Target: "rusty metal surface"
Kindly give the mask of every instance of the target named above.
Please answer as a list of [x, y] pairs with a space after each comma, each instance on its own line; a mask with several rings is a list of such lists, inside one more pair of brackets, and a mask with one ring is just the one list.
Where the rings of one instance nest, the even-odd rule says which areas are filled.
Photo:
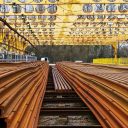
[[97, 118], [101, 124], [104, 128], [127, 128], [128, 126], [127, 120], [128, 118], [128, 72], [127, 67], [117, 67], [113, 66], [113, 67], [97, 65], [86, 65], [73, 63], [67, 62], [60, 62], [62, 63], [57, 63], [57, 67], [59, 71], [67, 81], [71, 83], [73, 89], [74, 89], [84, 102], [90, 109]]
[[[39, 121], [38, 124], [38, 128], [77, 128], [102, 128], [102, 127], [97, 120], [93, 114], [90, 110], [79, 97], [72, 88], [72, 91], [64, 91], [66, 92], [61, 91], [57, 91], [53, 88], [51, 87], [54, 87], [55, 82], [53, 82], [55, 76], [57, 80], [61, 78], [53, 75], [52, 74], [52, 69], [50, 66], [48, 81], [46, 88], [46, 90], [42, 106], [40, 113]], [[63, 83], [62, 79], [61, 82]]]
[[54, 84], [55, 91], [62, 92], [67, 92], [72, 90], [72, 89], [69, 84], [63, 77], [59, 72], [56, 67], [52, 67], [52, 72], [53, 76]]
[[0, 63], [0, 128], [36, 128], [37, 126], [39, 113], [44, 95], [48, 76], [48, 71], [49, 67], [47, 63], [43, 62], [32, 62], [28, 63]]

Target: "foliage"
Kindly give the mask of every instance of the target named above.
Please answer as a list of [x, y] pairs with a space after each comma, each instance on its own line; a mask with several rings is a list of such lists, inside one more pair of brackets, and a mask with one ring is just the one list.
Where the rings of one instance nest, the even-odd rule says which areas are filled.
[[[40, 52], [41, 53], [37, 53], [37, 51], [35, 51], [32, 47], [28, 47], [27, 50], [30, 52], [35, 52], [35, 53], [39, 60], [40, 60], [41, 57], [48, 57], [51, 63], [54, 63], [60, 61], [72, 61], [81, 60], [85, 62], [92, 62], [93, 58], [109, 58], [113, 57], [113, 50], [111, 46], [101, 46], [97, 45], [91, 46], [93, 45], [89, 46], [77, 45], [78, 46], [74, 45], [75, 46], [71, 45], [62, 45], [58, 46], [54, 45], [47, 46], [44, 45], [40, 46], [36, 46], [36, 47]], [[118, 56], [121, 57], [128, 57], [128, 47], [124, 46], [122, 47], [120, 47]]]

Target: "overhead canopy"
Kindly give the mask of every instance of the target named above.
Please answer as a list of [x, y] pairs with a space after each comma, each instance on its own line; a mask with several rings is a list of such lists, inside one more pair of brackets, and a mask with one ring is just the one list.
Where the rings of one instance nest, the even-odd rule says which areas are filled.
[[65, 45], [63, 44], [72, 45], [109, 45], [114, 44], [118, 42], [122, 42], [128, 39], [128, 0], [5, 0], [0, 2], [1, 3], [0, 10], [0, 15], [2, 18], [6, 18], [7, 22], [13, 27], [21, 34], [25, 36], [32, 44], [37, 45]]

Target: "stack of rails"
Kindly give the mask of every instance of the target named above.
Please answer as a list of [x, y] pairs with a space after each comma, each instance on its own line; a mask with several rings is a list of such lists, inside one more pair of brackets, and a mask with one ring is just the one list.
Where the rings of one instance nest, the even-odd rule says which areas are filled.
[[46, 87], [48, 75], [48, 71], [49, 67], [47, 63], [45, 62], [31, 62], [29, 63], [13, 64], [13, 63], [9, 65], [10, 64], [4, 66], [4, 64], [0, 65], [0, 128], [35, 128], [37, 127], [38, 119], [39, 114]]
[[[40, 110], [40, 115], [38, 128], [102, 128], [101, 126], [87, 106], [83, 103], [77, 94], [73, 90], [69, 92], [56, 92], [54, 89], [54, 84], [52, 74], [52, 68], [50, 65], [50, 68], [48, 82], [45, 95], [44, 98], [41, 111]], [[50, 88], [50, 86], [53, 86], [53, 88]]]
[[103, 64], [104, 65], [100, 64], [87, 63], [77, 63], [81, 65], [88, 66], [98, 67], [101, 68], [99, 67], [104, 68], [114, 69], [123, 70], [128, 70], [128, 66], [122, 65], [123, 66], [119, 65], [113, 65], [115, 64], [111, 65]]
[[[17, 67], [18, 66], [30, 64], [30, 62], [14, 62], [16, 63], [10, 62], [0, 62], [0, 67], [15, 67], [16, 66]], [[31, 62], [31, 64], [33, 63], [35, 62]]]
[[67, 81], [71, 83], [72, 87], [77, 93], [94, 114], [104, 128], [128, 128], [128, 78], [128, 69], [127, 67], [125, 71], [124, 69], [118, 67], [117, 69], [108, 68], [100, 67], [78, 64], [67, 62], [62, 62], [57, 64], [57, 68]]
[[56, 92], [68, 92], [72, 91], [72, 89], [69, 84], [59, 72], [56, 67], [52, 67], [52, 71], [54, 84], [55, 86], [54, 87]]

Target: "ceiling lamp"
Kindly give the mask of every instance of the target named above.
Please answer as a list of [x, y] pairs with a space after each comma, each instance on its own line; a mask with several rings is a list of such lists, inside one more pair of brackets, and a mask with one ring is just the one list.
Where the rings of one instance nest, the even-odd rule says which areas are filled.
[[23, 3], [27, 2], [27, 0], [19, 0], [19, 2]]
[[106, 10], [109, 12], [115, 12], [116, 10], [116, 5], [114, 4], [109, 4], [106, 6]]
[[124, 12], [128, 11], [128, 4], [120, 4], [118, 7], [118, 8], [120, 12]]
[[83, 11], [86, 12], [92, 12], [93, 10], [93, 8], [91, 4], [84, 4], [83, 7]]
[[57, 6], [53, 4], [50, 4], [47, 9], [49, 13], [51, 13], [52, 14], [57, 12]]
[[56, 16], [52, 15], [48, 17], [48, 20], [52, 21], [56, 20]]
[[49, 0], [49, 2], [54, 3], [58, 0]]
[[44, 13], [45, 11], [45, 6], [40, 4], [41, 5], [37, 5], [35, 9], [36, 11], [36, 12], [40, 13]]
[[104, 15], [97, 15], [97, 19], [105, 19], [107, 17]]
[[106, 9], [105, 8], [104, 4], [96, 4], [95, 7], [95, 11], [98, 12], [102, 12]]
[[10, 7], [7, 5], [0, 5], [0, 12], [5, 13], [3, 12], [8, 13], [10, 11]]
[[48, 24], [45, 22], [40, 22], [40, 24], [43, 28], [44, 27]]
[[31, 5], [25, 5], [25, 12], [30, 13], [32, 13], [34, 11], [34, 7]]
[[13, 11], [13, 13], [21, 13], [21, 6], [15, 3], [13, 3], [12, 5]]
[[37, 17], [39, 18], [37, 19], [42, 20], [46, 20], [47, 16], [46, 15], [42, 15]]
[[34, 20], [32, 21], [36, 20], [37, 17], [34, 15], [30, 15], [26, 17], [30, 20]]
[[39, 3], [43, 1], [44, 0], [33, 0], [34, 2]]
[[[38, 26], [38, 22], [31, 22], [31, 26], [32, 24], [35, 28], [36, 27]], [[37, 31], [40, 29], [36, 30]]]
[[5, 3], [11, 3], [13, 1], [11, 0], [5, 0]]
[[107, 0], [110, 2], [114, 2], [116, 0]]
[[100, 2], [102, 0], [92, 0], [95, 2]]

